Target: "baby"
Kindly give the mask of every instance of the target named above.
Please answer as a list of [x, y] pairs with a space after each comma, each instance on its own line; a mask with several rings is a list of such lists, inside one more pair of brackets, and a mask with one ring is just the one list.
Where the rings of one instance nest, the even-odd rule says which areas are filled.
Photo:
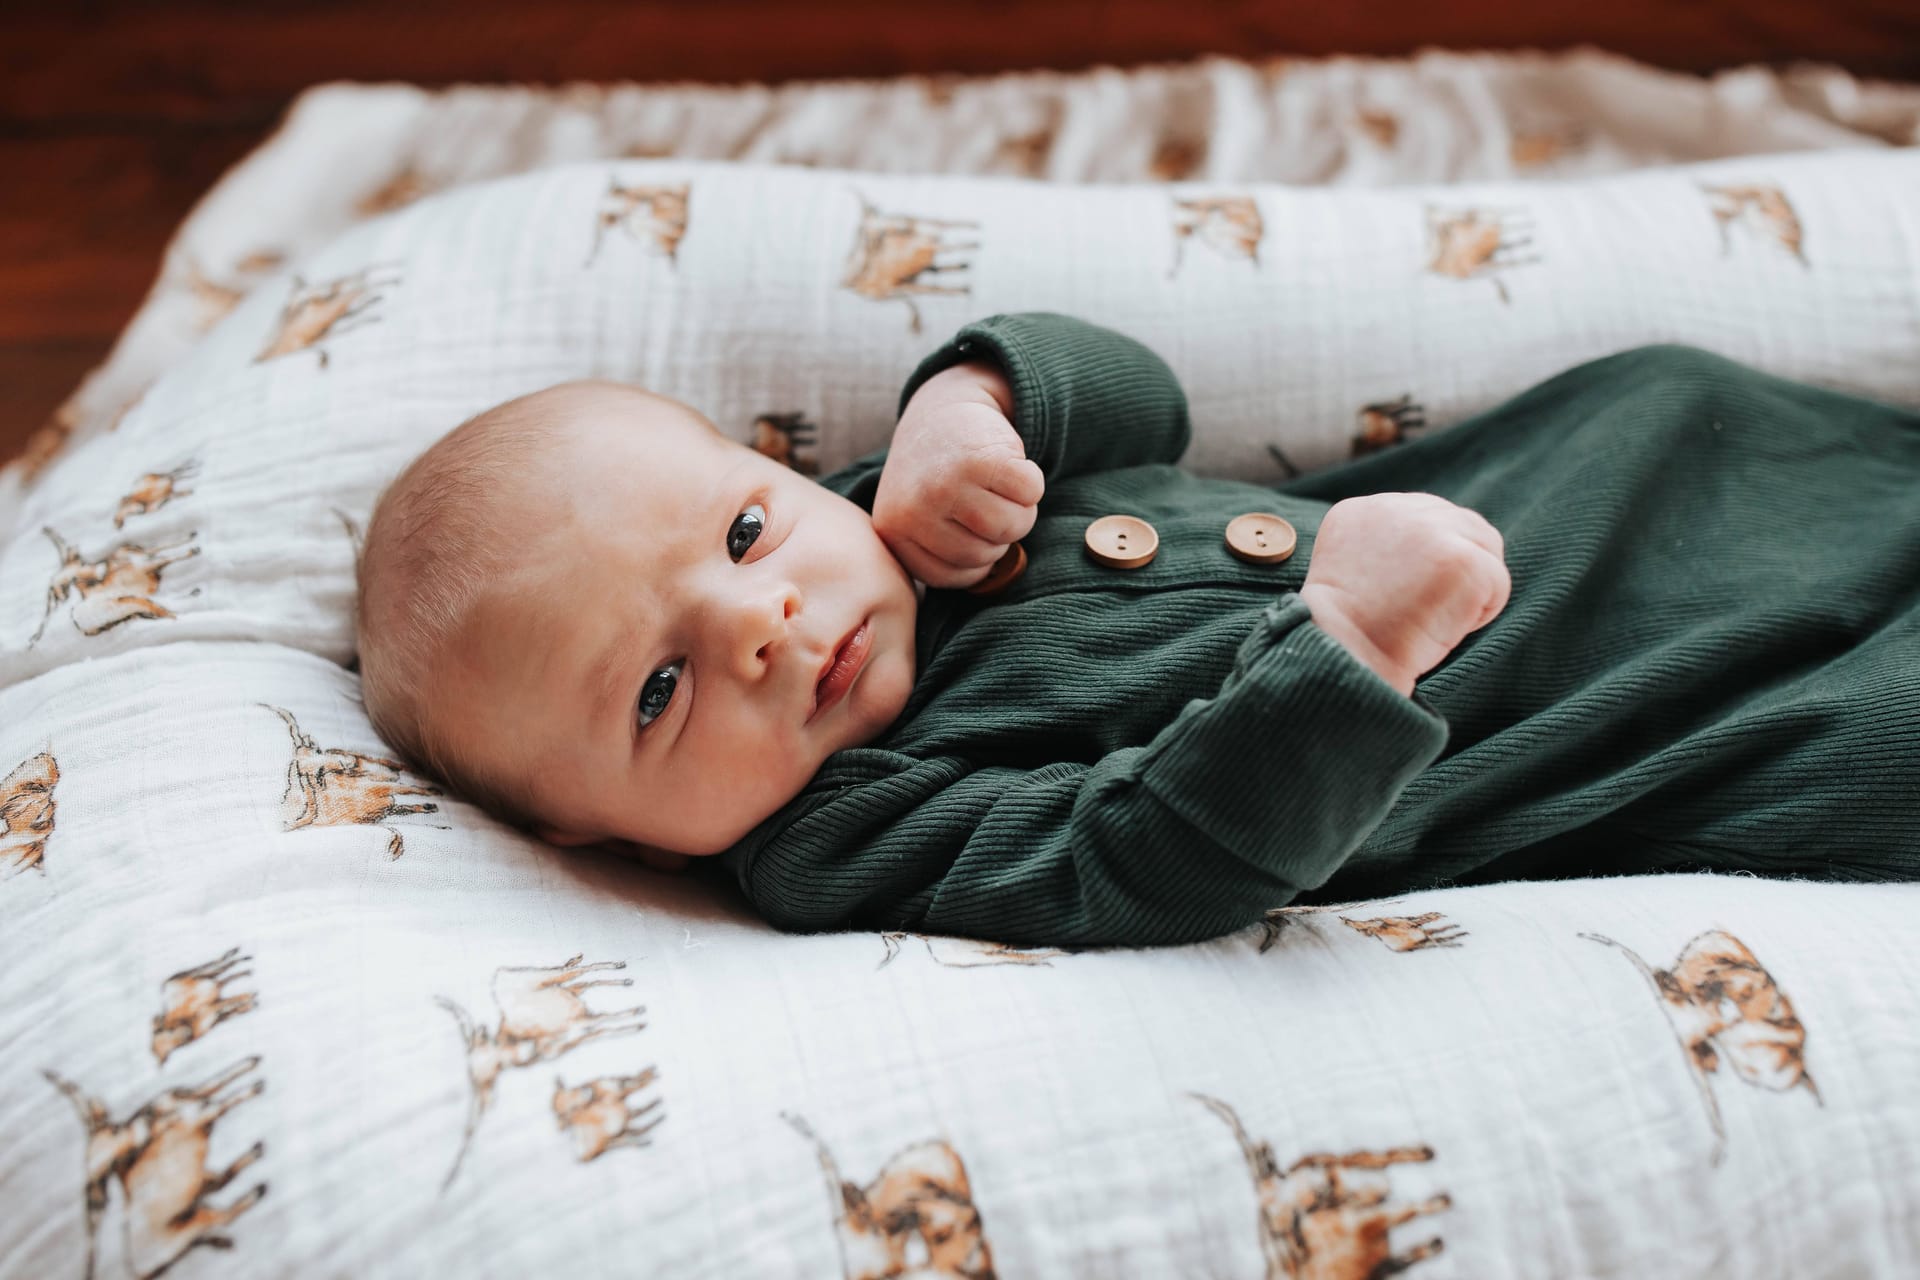
[[[1065, 316], [1026, 313], [972, 323], [913, 371], [890, 446], [816, 482], [727, 437], [691, 407], [616, 381], [567, 382], [486, 410], [434, 444], [381, 495], [361, 557], [358, 626], [365, 704], [383, 739], [458, 792], [557, 845], [610, 844], [668, 871], [716, 854], [762, 913], [783, 928], [906, 927], [1033, 943], [1163, 943], [1213, 937], [1285, 903], [1518, 876], [1720, 867], [1912, 879], [1920, 829], [1909, 807], [1863, 822], [1861, 798], [1920, 786], [1920, 604], [1920, 428], [1887, 407], [1796, 387], [1687, 348], [1652, 348], [1585, 365], [1467, 423], [1277, 488], [1187, 475], [1174, 465], [1191, 438], [1184, 396], [1166, 365], [1132, 338]], [[1806, 513], [1792, 529], [1755, 512], [1834, 487], [1866, 521], [1823, 543]], [[1293, 555], [1253, 557], [1222, 531], [1248, 513], [1293, 527]], [[1100, 555], [1091, 525], [1114, 514], [1145, 524], [1151, 555]], [[1913, 730], [1892, 760], [1860, 744], [1892, 715]], [[1797, 695], [1818, 689], [1838, 707], [1815, 726]], [[1818, 607], [1781, 605], [1781, 587], [1827, 589]], [[1502, 528], [1525, 549], [1510, 579]]]

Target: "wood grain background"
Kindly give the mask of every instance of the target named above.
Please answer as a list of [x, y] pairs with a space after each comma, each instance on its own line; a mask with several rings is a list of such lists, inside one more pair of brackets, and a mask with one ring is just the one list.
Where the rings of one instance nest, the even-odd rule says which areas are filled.
[[1588, 43], [1667, 68], [1703, 72], [1750, 63], [1831, 62], [1865, 77], [1920, 80], [1920, 0], [1039, 0], [978, 0], [933, 6], [884, 0], [714, 0], [677, 4], [646, 0], [431, 0], [425, 3], [294, 0], [101, 0], [34, 6], [0, 0], [0, 461], [11, 456], [108, 350], [153, 283], [170, 233], [218, 177], [268, 136], [299, 91], [326, 80], [401, 80], [433, 88], [461, 82], [774, 81], [929, 72], [977, 73], [1182, 60], [1208, 54], [1253, 58], [1279, 54], [1405, 56], [1423, 48], [1560, 50]]

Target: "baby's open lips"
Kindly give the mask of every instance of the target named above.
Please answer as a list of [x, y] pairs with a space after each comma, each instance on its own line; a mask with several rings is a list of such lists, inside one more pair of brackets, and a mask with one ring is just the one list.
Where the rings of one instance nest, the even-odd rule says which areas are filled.
[[827, 678], [866, 620], [863, 618], [855, 622], [851, 628], [833, 644], [816, 674], [813, 702], [810, 713], [818, 710]]

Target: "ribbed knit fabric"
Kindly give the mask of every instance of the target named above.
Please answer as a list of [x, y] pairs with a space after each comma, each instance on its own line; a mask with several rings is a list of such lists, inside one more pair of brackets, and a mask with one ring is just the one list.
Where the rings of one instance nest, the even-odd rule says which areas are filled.
[[[906, 928], [1031, 944], [1144, 945], [1200, 940], [1246, 926], [1272, 907], [1492, 879], [1706, 868], [1858, 878], [1920, 879], [1920, 420], [1886, 406], [1778, 380], [1686, 347], [1646, 347], [1572, 369], [1475, 420], [1278, 488], [1191, 476], [1173, 466], [1190, 439], [1184, 396], [1164, 362], [1122, 334], [1066, 317], [1028, 313], [970, 324], [913, 372], [900, 403], [936, 371], [971, 357], [995, 359], [1014, 388], [1016, 429], [1048, 479], [1023, 576], [996, 597], [928, 589], [917, 621], [917, 683], [905, 710], [878, 742], [834, 754], [801, 795], [719, 859], [766, 918], [784, 929]], [[1299, 594], [1320, 518], [1341, 497], [1392, 490], [1437, 492], [1484, 514], [1504, 536], [1514, 591], [1504, 611], [1402, 697], [1316, 626]], [[1099, 565], [1082, 544], [1089, 522], [1115, 512], [1147, 519], [1162, 540], [1152, 563], [1130, 571]], [[1295, 555], [1278, 565], [1248, 565], [1226, 549], [1225, 524], [1249, 510], [1282, 514], [1300, 534]], [[870, 511], [884, 450], [822, 481]]]

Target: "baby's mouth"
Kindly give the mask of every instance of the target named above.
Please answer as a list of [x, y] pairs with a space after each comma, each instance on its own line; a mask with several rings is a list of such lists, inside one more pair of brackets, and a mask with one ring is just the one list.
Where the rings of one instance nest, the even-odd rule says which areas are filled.
[[870, 628], [869, 620], [863, 618], [846, 636], [842, 637], [828, 658], [816, 683], [813, 706], [809, 719], [818, 714], [827, 698], [839, 696], [864, 662], [871, 645], [870, 634], [863, 639], [862, 633]]

